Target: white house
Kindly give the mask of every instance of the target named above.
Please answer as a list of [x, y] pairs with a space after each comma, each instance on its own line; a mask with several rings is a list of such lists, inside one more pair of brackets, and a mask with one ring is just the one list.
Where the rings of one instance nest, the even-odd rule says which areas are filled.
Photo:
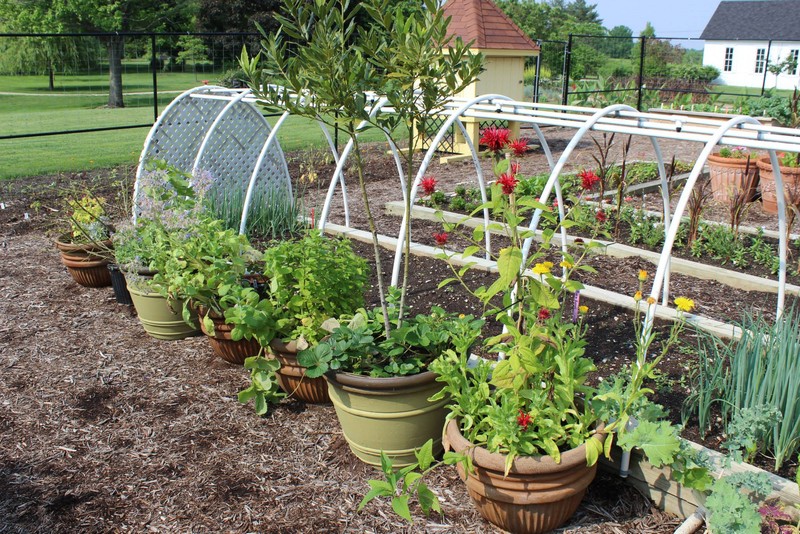
[[[791, 89], [800, 86], [800, 68], [797, 63], [800, 56], [800, 0], [721, 1], [700, 37], [705, 40], [703, 64], [717, 67], [721, 73], [716, 82], [727, 85], [761, 88], [763, 84], [767, 88]], [[795, 60], [795, 65], [776, 76], [768, 71], [767, 66], [783, 62], [788, 56]]]

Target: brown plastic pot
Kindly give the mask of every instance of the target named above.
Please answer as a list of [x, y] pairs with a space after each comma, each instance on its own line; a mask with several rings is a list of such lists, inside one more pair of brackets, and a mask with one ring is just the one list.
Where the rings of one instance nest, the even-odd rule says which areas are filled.
[[304, 367], [297, 362], [297, 346], [295, 340], [285, 343], [278, 339], [273, 339], [270, 343], [270, 349], [282, 366], [277, 372], [278, 382], [282, 390], [291, 397], [310, 403], [330, 403], [327, 384], [323, 377], [311, 378], [306, 377]]
[[340, 372], [332, 372], [325, 375], [329, 386], [329, 394], [345, 437], [352, 452], [365, 463], [376, 466], [381, 466], [381, 451], [390, 457], [395, 467], [404, 467], [417, 461], [415, 454], [430, 438], [434, 443], [434, 455], [441, 451], [442, 430], [447, 412], [446, 405], [450, 401], [449, 396], [434, 402], [427, 400], [442, 389], [442, 384], [436, 381], [437, 374], [427, 371], [416, 375], [379, 378]]
[[[761, 178], [762, 207], [765, 212], [773, 214], [777, 214], [778, 210], [777, 205], [776, 185], [774, 177], [774, 172], [769, 157], [762, 157], [757, 162]], [[780, 166], [780, 171], [783, 182], [786, 202], [787, 206], [793, 204], [800, 205], [800, 167], [790, 167]]]
[[111, 286], [111, 276], [107, 266], [109, 264], [108, 253], [112, 246], [112, 241], [106, 240], [98, 243], [76, 244], [69, 242], [69, 237], [65, 235], [56, 240], [56, 245], [60, 252], [61, 260], [76, 283], [85, 287], [106, 287]]
[[249, 339], [243, 338], [237, 341], [232, 339], [231, 335], [234, 325], [226, 324], [223, 317], [208, 315], [214, 326], [214, 335], [210, 335], [205, 327], [202, 317], [205, 315], [205, 310], [201, 310], [199, 320], [201, 330], [207, 337], [215, 355], [228, 362], [234, 364], [243, 365], [246, 358], [258, 355], [261, 350], [261, 346], [255, 338]]
[[[588, 486], [595, 477], [597, 465], [587, 466], [585, 444], [561, 454], [561, 460], [558, 464], [549, 456], [518, 457], [514, 461], [508, 475], [504, 476], [506, 455], [492, 452], [482, 447], [475, 446], [463, 437], [456, 421], [450, 420], [445, 429], [444, 445], [446, 450], [465, 453], [473, 459], [474, 472], [465, 473], [462, 464], [457, 464], [459, 474], [466, 484], [468, 492], [480, 513], [486, 520], [507, 531], [514, 533], [541, 533], [550, 531], [565, 523], [576, 511]], [[589, 439], [605, 440], [605, 434], [600, 433]]]
[[746, 200], [751, 201], [755, 198], [759, 181], [759, 169], [755, 158], [726, 158], [717, 153], [708, 156], [708, 164], [713, 197], [715, 201], [726, 203], [737, 194], [750, 185]]

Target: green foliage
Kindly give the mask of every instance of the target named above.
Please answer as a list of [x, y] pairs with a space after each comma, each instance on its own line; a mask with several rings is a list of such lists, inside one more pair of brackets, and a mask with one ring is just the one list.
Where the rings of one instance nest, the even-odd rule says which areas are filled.
[[718, 261], [723, 265], [729, 262], [740, 268], [746, 268], [748, 264], [744, 239], [729, 228], [721, 225], [702, 225], [698, 238], [692, 243], [691, 250], [692, 255], [696, 257], [707, 255]]
[[324, 237], [319, 231], [312, 231], [298, 241], [284, 241], [264, 252], [265, 271], [270, 279], [269, 296], [274, 308], [273, 316], [278, 335], [285, 339], [303, 338], [309, 343], [316, 343], [323, 336], [322, 325], [327, 319], [353, 312], [364, 305], [364, 294], [367, 277], [366, 261], [354, 253], [349, 240]]
[[427, 369], [429, 363], [444, 352], [456, 348], [467, 351], [479, 336], [483, 321], [470, 315], [456, 316], [434, 306], [429, 313], [406, 318], [401, 324], [396, 314], [396, 308], [392, 307], [392, 329], [387, 339], [384, 331], [380, 309], [369, 311], [361, 309], [344, 325], [336, 321], [329, 324], [331, 332], [327, 338], [317, 345], [298, 353], [298, 362], [307, 368], [306, 374], [311, 377], [320, 376], [329, 370], [342, 371], [378, 377], [401, 376], [417, 374]]
[[717, 68], [710, 65], [702, 65], [681, 63], [683, 64], [671, 64], [668, 66], [667, 75], [671, 78], [697, 81], [705, 83], [710, 83], [715, 79], [719, 77], [720, 72]]
[[721, 445], [729, 450], [732, 458], [738, 461], [752, 462], [758, 450], [764, 439], [774, 426], [781, 422], [782, 417], [780, 412], [775, 407], [766, 405], [758, 405], [751, 407], [743, 408], [734, 414], [727, 428], [728, 439]]
[[259, 355], [247, 358], [245, 361], [244, 367], [250, 371], [251, 385], [246, 389], [238, 393], [238, 401], [244, 404], [254, 399], [255, 406], [255, 410], [258, 415], [264, 415], [268, 410], [270, 404], [278, 402], [284, 395], [280, 391], [278, 383], [276, 379], [276, 372], [280, 367], [280, 363], [277, 359], [271, 358], [265, 358]]
[[[708, 423], [710, 406], [718, 404], [727, 433], [731, 436], [730, 425], [737, 413], [741, 419], [736, 428], [742, 428], [741, 418], [751, 427], [752, 433], [732, 441], [733, 446], [744, 448], [746, 454], [753, 450], [765, 450], [775, 457], [776, 470], [800, 448], [797, 437], [800, 433], [800, 347], [797, 337], [799, 315], [796, 309], [790, 309], [777, 321], [770, 323], [760, 316], [747, 312], [738, 325], [743, 333], [740, 340], [726, 343], [709, 335], [704, 336], [700, 345], [700, 365], [693, 379], [692, 389], [696, 392], [688, 397], [684, 406], [684, 415], [694, 412], [698, 413], [699, 421]], [[778, 422], [772, 409], [783, 416]], [[764, 421], [775, 422], [770, 426]]]
[[774, 91], [768, 89], [762, 97], [746, 100], [743, 104], [742, 113], [757, 117], [762, 115], [774, 118], [782, 124], [786, 126], [791, 126], [793, 122], [791, 99], [779, 95]]
[[71, 229], [71, 238], [73, 243], [94, 243], [108, 239], [111, 235], [113, 228], [104, 208], [105, 199], [96, 196], [90, 193], [86, 193], [79, 199], [70, 198], [65, 201], [70, 212], [68, 216]]
[[[300, 207], [287, 191], [257, 185], [254, 190], [249, 209], [245, 231], [246, 235], [269, 241], [296, 236], [303, 230], [304, 223], [301, 219]], [[209, 192], [209, 202], [215, 217], [222, 220], [227, 228], [233, 229], [238, 231], [243, 210], [246, 191], [242, 189], [215, 188]]]
[[766, 474], [741, 473], [737, 475], [732, 475], [715, 481], [705, 504], [708, 511], [708, 528], [715, 532], [722, 532], [734, 534], [756, 534], [761, 532], [762, 518], [756, 505], [751, 498], [744, 494], [742, 490], [748, 490], [755, 493], [754, 498], [762, 497], [771, 491], [772, 486]]

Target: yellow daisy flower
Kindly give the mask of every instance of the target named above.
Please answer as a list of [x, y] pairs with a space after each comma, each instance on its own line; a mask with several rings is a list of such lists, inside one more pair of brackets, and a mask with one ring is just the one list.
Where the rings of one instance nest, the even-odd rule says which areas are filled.
[[646, 301], [648, 305], [653, 305], [656, 303], [656, 299], [651, 296], [649, 297], [648, 297]]
[[541, 275], [545, 274], [550, 273], [553, 264], [550, 262], [546, 262], [540, 263], [535, 264], [532, 270], [536, 274]]
[[648, 275], [647, 271], [643, 270], [639, 270], [638, 276], [638, 280], [641, 282], [645, 282], [648, 276]]
[[578, 307], [578, 309], [581, 314], [586, 314], [588, 311], [588, 306], [582, 305]]
[[639, 302], [643, 297], [642, 292], [637, 290], [633, 297], [633, 299], [637, 302]]
[[684, 297], [679, 297], [674, 300], [674, 303], [678, 309], [684, 312], [689, 312], [693, 310], [695, 306], [694, 300]]

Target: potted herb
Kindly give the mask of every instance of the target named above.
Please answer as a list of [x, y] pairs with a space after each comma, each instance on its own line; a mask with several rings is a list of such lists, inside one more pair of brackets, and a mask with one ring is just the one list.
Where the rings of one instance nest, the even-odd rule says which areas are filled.
[[[490, 208], [498, 221], [489, 230], [506, 233], [510, 245], [497, 253], [498, 278], [491, 285], [470, 291], [485, 305], [486, 313], [504, 326], [504, 332], [484, 340], [483, 354], [500, 353], [501, 359], [471, 357], [466, 344], [447, 351], [428, 366], [445, 387], [430, 400], [450, 398], [444, 441], [447, 450], [443, 463], [455, 464], [482, 516], [502, 529], [514, 532], [545, 532], [558, 527], [574, 513], [596, 471], [596, 463], [601, 454], [608, 455], [615, 438], [622, 447], [641, 446], [655, 464], [679, 454], [678, 429], [664, 422], [650, 421], [650, 414], [659, 412], [645, 399], [650, 390], [643, 386], [683, 325], [678, 321], [660, 355], [646, 359], [653, 336], [642, 332], [637, 314], [637, 359], [626, 374], [597, 390], [586, 379], [595, 366], [588, 357], [583, 318], [588, 310], [579, 300], [582, 285], [572, 277], [578, 272], [591, 269], [582, 263], [596, 246], [587, 241], [561, 253], [560, 272], [556, 274], [551, 240], [558, 225], [574, 226], [571, 209], [562, 222], [551, 209], [532, 197], [516, 196], [517, 177], [507, 161], [501, 161], [495, 170], [503, 177], [491, 187], [492, 199], [478, 209]], [[388, 455], [380, 457], [387, 481], [374, 481], [361, 506], [378, 496], [391, 496], [394, 510], [409, 519], [408, 497], [416, 493], [424, 511], [437, 509], [436, 497], [425, 485], [414, 466], [397, 471]], [[532, 232], [517, 227], [538, 208], [547, 222], [539, 247], [523, 262], [522, 245]], [[430, 443], [415, 454], [422, 472], [433, 468]], [[455, 280], [463, 284], [466, 270], [451, 264]], [[642, 290], [648, 273], [639, 273], [640, 290], [633, 298], [642, 303]], [[676, 305], [687, 311], [693, 306], [689, 299], [676, 299]], [[480, 245], [483, 235], [470, 231], [464, 234]], [[461, 233], [460, 224], [444, 226], [447, 233]], [[457, 254], [445, 250], [441, 256], [449, 261]], [[595, 182], [584, 180], [583, 187], [588, 190]], [[572, 199], [570, 205], [580, 204], [582, 198]], [[635, 419], [639, 422], [636, 430], [630, 430]], [[596, 228], [601, 227], [602, 217], [598, 217]]]
[[135, 222], [115, 234], [114, 243], [116, 261], [125, 274], [128, 288], [141, 323], [148, 334], [159, 339], [179, 339], [199, 333], [199, 328], [184, 321], [183, 316], [183, 302], [175, 299], [169, 302], [163, 281], [154, 281], [154, 275], [164, 268], [172, 252], [191, 236], [190, 228], [200, 217], [204, 209], [203, 199], [212, 182], [211, 175], [202, 171], [192, 176], [172, 167], [161, 164], [143, 174], [140, 179], [141, 199], [136, 207], [138, 215]]
[[448, 398], [441, 396], [434, 401], [428, 400], [442, 388], [436, 381], [437, 375], [428, 369], [429, 364], [446, 351], [458, 348], [467, 351], [479, 335], [483, 321], [472, 316], [457, 316], [435, 306], [429, 313], [408, 317], [400, 323], [396, 306], [390, 306], [392, 329], [387, 338], [380, 308], [369, 311], [362, 309], [346, 322], [330, 321], [325, 325], [332, 332], [323, 342], [300, 353], [297, 361], [306, 368], [307, 377], [324, 377], [344, 435], [353, 453], [364, 462], [373, 465], [381, 465], [381, 451], [401, 467], [415, 462], [415, 451], [427, 440], [434, 439], [434, 450], [441, 450], [441, 431], [445, 418]]
[[111, 236], [113, 229], [103, 206], [103, 199], [87, 193], [81, 199], [67, 199], [67, 207], [70, 211], [69, 216], [70, 231], [60, 236], [56, 241], [56, 245], [60, 252], [61, 260], [76, 283], [86, 287], [106, 287], [111, 285], [110, 273], [107, 267], [110, 262], [112, 245]]
[[759, 154], [749, 152], [745, 147], [724, 147], [707, 157], [713, 198], [719, 202], [728, 202], [743, 191], [747, 196], [747, 201], [754, 200], [759, 180], [759, 167], [755, 164]]
[[271, 309], [272, 339], [268, 341], [270, 349], [281, 365], [278, 371], [278, 380], [282, 389], [288, 394], [306, 402], [329, 402], [327, 387], [322, 377], [307, 377], [305, 369], [296, 362], [298, 352], [315, 345], [327, 334], [322, 325], [328, 320], [346, 313], [351, 314], [364, 305], [364, 295], [367, 278], [367, 263], [353, 251], [349, 240], [325, 237], [320, 231], [311, 231], [299, 240], [282, 242], [264, 252], [264, 271], [268, 279], [268, 298]]
[[[778, 155], [781, 177], [783, 181], [785, 198], [788, 205], [800, 205], [800, 153], [783, 153]], [[777, 207], [776, 186], [773, 168], [769, 156], [764, 156], [757, 161], [757, 166], [760, 172], [761, 179], [762, 207], [766, 213], [777, 214]]]

